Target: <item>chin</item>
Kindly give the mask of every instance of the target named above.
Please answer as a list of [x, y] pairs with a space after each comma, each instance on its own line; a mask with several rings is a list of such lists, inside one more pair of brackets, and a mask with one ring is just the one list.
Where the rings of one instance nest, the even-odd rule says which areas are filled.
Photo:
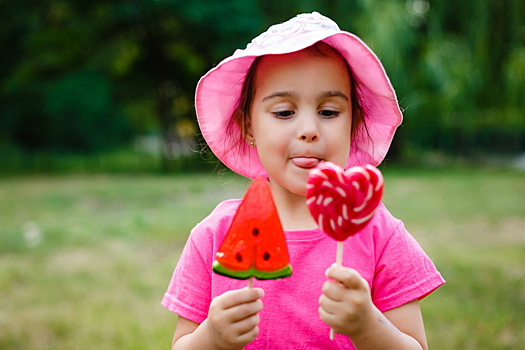
[[306, 178], [303, 182], [302, 180], [301, 183], [297, 183], [293, 188], [289, 189], [289, 191], [297, 195], [302, 196], [306, 196], [307, 192], [306, 185]]
[[276, 188], [280, 188], [282, 190], [291, 194], [299, 196], [303, 196], [305, 197], [307, 192], [306, 188], [306, 184], [307, 176], [303, 178], [305, 179], [294, 179], [293, 183], [288, 182], [290, 181], [283, 182], [273, 179], [270, 178], [270, 184], [272, 188], [272, 182]]
[[301, 196], [307, 197], [306, 196], [307, 192], [306, 187], [298, 189], [296, 188], [295, 188], [289, 191], [296, 195]]

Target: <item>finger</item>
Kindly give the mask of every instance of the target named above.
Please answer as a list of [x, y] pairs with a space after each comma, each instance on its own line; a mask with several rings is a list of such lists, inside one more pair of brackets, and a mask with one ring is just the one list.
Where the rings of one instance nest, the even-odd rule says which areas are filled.
[[328, 268], [326, 272], [326, 276], [335, 280], [341, 283], [348, 288], [353, 289], [367, 289], [367, 283], [360, 275], [356, 270], [346, 267], [334, 265]]
[[322, 293], [329, 298], [334, 301], [339, 302], [343, 300], [344, 298], [344, 293], [349, 289], [341, 283], [337, 281], [327, 281], [323, 284], [322, 289]]
[[322, 294], [319, 298], [318, 302], [320, 307], [321, 308], [327, 313], [332, 315], [337, 313], [341, 308], [341, 307], [340, 303], [331, 299], [324, 294]]
[[318, 310], [319, 316], [320, 318], [323, 322], [331, 327], [333, 327], [337, 322], [337, 316], [329, 312], [325, 309], [323, 307], [319, 307]]
[[263, 303], [259, 298], [258, 300], [251, 302], [240, 304], [232, 307], [228, 309], [224, 310], [225, 317], [233, 323], [241, 321], [260, 312], [263, 308]]
[[239, 348], [242, 348], [246, 345], [252, 342], [257, 336], [259, 332], [259, 328], [258, 325], [260, 321], [259, 315], [255, 314], [231, 325], [231, 332], [234, 337], [234, 343], [239, 344]]
[[247, 333], [251, 332], [255, 327], [257, 327], [260, 321], [260, 317], [258, 314], [254, 314], [239, 321], [233, 324], [233, 328], [236, 333], [240, 336]]
[[250, 343], [255, 340], [255, 339], [259, 333], [259, 328], [260, 327], [256, 326], [252, 328], [252, 329], [245, 333], [241, 334], [238, 338], [239, 343], [244, 344], [244, 346]]
[[236, 290], [232, 290], [224, 293], [221, 301], [223, 309], [228, 309], [241, 304], [246, 303], [250, 303], [264, 297], [264, 293], [263, 289], [259, 288], [249, 288], [245, 288]]

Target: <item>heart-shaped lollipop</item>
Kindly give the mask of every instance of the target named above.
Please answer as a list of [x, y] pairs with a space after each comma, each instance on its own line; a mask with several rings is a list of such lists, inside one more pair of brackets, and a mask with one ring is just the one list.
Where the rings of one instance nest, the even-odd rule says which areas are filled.
[[[313, 217], [323, 231], [338, 241], [337, 248], [336, 265], [341, 266], [343, 251], [343, 241], [363, 229], [373, 216], [382, 196], [384, 182], [381, 172], [376, 168], [370, 165], [356, 166], [345, 171], [339, 166], [330, 162], [323, 162], [310, 171], [307, 181], [307, 204]], [[330, 339], [334, 340], [334, 330], [330, 329]]]
[[381, 199], [384, 181], [381, 172], [376, 168], [370, 165], [358, 166], [351, 167], [345, 171], [339, 166], [330, 162], [324, 162], [310, 171], [307, 182], [307, 204], [313, 217], [323, 231], [338, 241], [342, 241], [355, 234], [365, 227], [372, 217]]

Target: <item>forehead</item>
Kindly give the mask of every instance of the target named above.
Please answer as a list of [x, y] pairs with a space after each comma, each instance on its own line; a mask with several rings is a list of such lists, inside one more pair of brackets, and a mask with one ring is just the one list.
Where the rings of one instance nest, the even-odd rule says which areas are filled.
[[257, 68], [255, 77], [256, 95], [262, 90], [277, 89], [294, 90], [298, 88], [301, 89], [307, 86], [317, 89], [325, 89], [332, 90], [336, 89], [350, 91], [350, 78], [347, 64], [343, 57], [334, 50], [323, 50], [322, 54], [311, 48], [307, 48], [300, 51], [281, 55], [267, 55], [262, 57]]

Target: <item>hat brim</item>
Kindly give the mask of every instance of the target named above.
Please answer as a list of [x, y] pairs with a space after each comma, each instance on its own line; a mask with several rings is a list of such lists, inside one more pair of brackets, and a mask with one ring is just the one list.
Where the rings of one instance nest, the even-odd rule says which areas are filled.
[[196, 113], [201, 132], [208, 145], [220, 161], [233, 171], [252, 179], [259, 176], [269, 177], [259, 159], [256, 149], [248, 146], [245, 142], [238, 143], [242, 139], [240, 130], [235, 123], [231, 129], [231, 138], [226, 137], [228, 128], [232, 125], [232, 116], [238, 105], [247, 73], [256, 57], [271, 54], [284, 54], [299, 51], [322, 41], [336, 49], [347, 61], [358, 83], [359, 101], [365, 113], [366, 130], [361, 128], [353, 137], [350, 154], [346, 168], [359, 164], [370, 164], [377, 166], [382, 162], [388, 151], [396, 129], [402, 123], [402, 115], [395, 92], [381, 62], [368, 46], [358, 37], [348, 32], [336, 30], [305, 32], [280, 38], [275, 43], [266, 44], [262, 47], [255, 44], [244, 50], [238, 50], [231, 56], [221, 62], [199, 80], [196, 92]]

